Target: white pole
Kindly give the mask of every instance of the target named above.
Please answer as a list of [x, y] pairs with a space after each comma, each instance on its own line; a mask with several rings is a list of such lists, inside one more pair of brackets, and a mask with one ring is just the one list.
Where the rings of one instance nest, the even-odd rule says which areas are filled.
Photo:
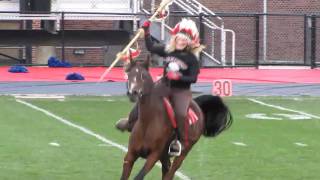
[[226, 31], [225, 33], [224, 25], [222, 25], [221, 28], [221, 62], [224, 67], [226, 64]]
[[[134, 1], [133, 4], [133, 11], [136, 15], [137, 12], [138, 14], [139, 8], [138, 10], [139, 6], [139, 2], [138, 1]], [[133, 30], [134, 32], [137, 31], [138, 23], [137, 17], [135, 14], [134, 18], [133, 23]]]
[[161, 41], [164, 41], [165, 39], [165, 19], [161, 20], [161, 30], [160, 37]]
[[152, 0], [151, 3], [151, 13], [153, 14], [155, 11], [155, 0]]
[[[263, 18], [263, 60], [266, 61], [267, 59], [267, 15], [264, 15]], [[267, 0], [264, 0], [263, 11], [264, 14], [267, 14], [268, 10], [267, 7], [268, 3]]]

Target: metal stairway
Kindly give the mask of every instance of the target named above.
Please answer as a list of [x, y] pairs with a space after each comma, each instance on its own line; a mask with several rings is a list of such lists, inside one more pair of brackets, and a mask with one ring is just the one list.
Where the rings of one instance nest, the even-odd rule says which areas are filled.
[[[210, 43], [210, 48], [208, 48], [204, 51], [202, 56], [204, 60], [211, 61], [211, 64], [215, 65], [219, 65], [226, 66], [226, 51], [227, 53], [226, 41], [227, 35], [231, 35], [231, 50], [231, 56], [230, 60], [233, 67], [235, 64], [235, 33], [232, 29], [225, 29], [223, 19], [207, 8], [196, 0], [174, 0], [172, 3], [190, 15], [195, 16], [200, 16], [202, 13], [202, 21], [203, 25], [211, 31], [211, 36], [213, 37]], [[151, 30], [151, 34], [156, 38], [162, 41], [167, 41], [169, 36], [169, 32], [172, 28], [166, 23], [166, 19], [157, 26], [152, 26]], [[215, 48], [219, 47], [215, 45], [214, 38], [218, 31], [220, 35], [219, 45], [220, 49], [220, 57], [215, 57]], [[143, 3], [140, 10], [145, 13], [151, 14], [152, 13], [143, 8]], [[150, 7], [154, 7], [153, 3]], [[154, 1], [151, 2], [154, 3]]]

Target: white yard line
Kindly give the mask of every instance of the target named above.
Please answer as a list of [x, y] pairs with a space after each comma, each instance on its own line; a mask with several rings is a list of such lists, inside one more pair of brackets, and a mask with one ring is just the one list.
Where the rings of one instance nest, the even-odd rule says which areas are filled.
[[[90, 130], [86, 128], [75, 124], [70, 121], [63, 118], [54, 114], [49, 111], [46, 110], [27, 102], [17, 99], [16, 100], [16, 101], [29, 107], [33, 109], [41, 112], [47, 115], [48, 116], [53, 118], [69, 126], [77, 129], [83, 132], [84, 133], [94, 137], [100, 140], [105, 143], [115, 147], [123, 151], [124, 152], [128, 152], [127, 147], [124, 146], [110, 140], [109, 140], [102, 136], [98, 134], [97, 134]], [[174, 174], [181, 179], [186, 180], [190, 180], [190, 178], [179, 171], [178, 171]], [[161, 164], [159, 163], [155, 164], [159, 167], [161, 167]]]
[[261, 105], [270, 107], [275, 108], [280, 110], [292, 112], [307, 116], [312, 118], [319, 119], [320, 119], [320, 117], [315, 115], [304, 112], [291, 109], [286, 108], [281, 106], [274, 105], [265, 103], [261, 101], [255, 100], [257, 99], [248, 98], [248, 100], [256, 103]]
[[46, 94], [16, 94], [12, 95], [16, 98], [23, 99], [65, 99], [65, 96], [64, 95], [60, 95]]

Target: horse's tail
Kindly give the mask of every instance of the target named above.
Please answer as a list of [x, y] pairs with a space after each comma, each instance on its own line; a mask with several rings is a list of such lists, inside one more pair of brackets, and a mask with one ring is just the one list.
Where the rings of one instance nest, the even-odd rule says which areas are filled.
[[205, 136], [214, 137], [230, 127], [233, 121], [232, 115], [229, 109], [223, 101], [221, 97], [217, 96], [207, 95], [202, 95], [195, 98], [195, 102], [199, 105], [203, 113], [204, 117], [204, 128], [203, 135]]

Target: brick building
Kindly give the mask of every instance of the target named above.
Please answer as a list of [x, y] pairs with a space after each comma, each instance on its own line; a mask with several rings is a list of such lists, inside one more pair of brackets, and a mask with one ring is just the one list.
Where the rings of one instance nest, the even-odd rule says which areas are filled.
[[[319, 14], [320, 6], [320, 1], [312, 0], [307, 0], [303, 1], [297, 0], [235, 0], [217, 0], [213, 1], [205, 0], [200, 0], [201, 3], [205, 4], [208, 8], [212, 9], [216, 12], [225, 13], [238, 13], [240, 14], [247, 13], [251, 14], [262, 13], [274, 14], [272, 15], [266, 16], [266, 35], [267, 39], [266, 44], [266, 56], [265, 58], [267, 62], [282, 62], [303, 63], [304, 59], [304, 33], [305, 20], [303, 15]], [[252, 60], [253, 56], [255, 56], [255, 41], [254, 37], [256, 30], [255, 24], [256, 20], [254, 17], [225, 17], [226, 25], [229, 28], [234, 30], [237, 35], [237, 56], [236, 54], [237, 59], [241, 61]], [[262, 63], [264, 59], [263, 54], [263, 32], [264, 16], [259, 15], [260, 25], [259, 23], [260, 30], [259, 58]], [[294, 14], [298, 16], [288, 16], [284, 14]], [[320, 61], [319, 55], [317, 53], [317, 61]], [[320, 47], [316, 45], [318, 53]], [[317, 27], [319, 27], [319, 21], [317, 21]], [[320, 38], [318, 37], [316, 42], [319, 42]]]

